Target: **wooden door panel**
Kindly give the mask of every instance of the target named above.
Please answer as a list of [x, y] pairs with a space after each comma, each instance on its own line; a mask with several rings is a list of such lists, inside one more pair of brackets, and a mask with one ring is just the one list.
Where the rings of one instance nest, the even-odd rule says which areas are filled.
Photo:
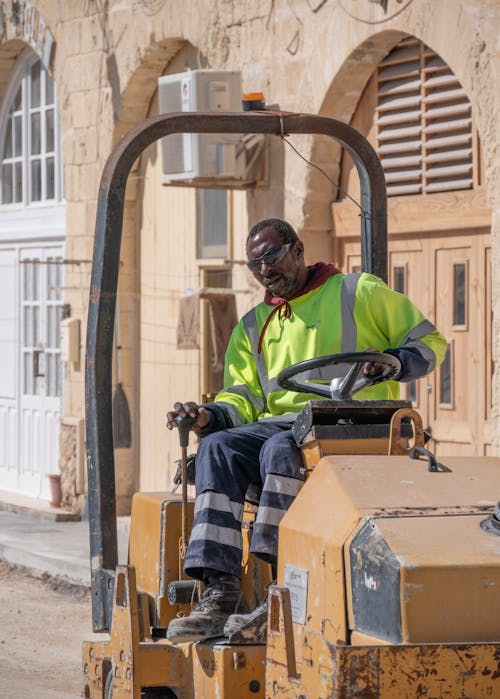
[[459, 444], [471, 444], [474, 440], [472, 418], [474, 411], [473, 377], [477, 372], [477, 354], [471, 334], [473, 320], [471, 316], [471, 264], [472, 254], [471, 245], [444, 249], [440, 246], [435, 250], [436, 268], [435, 290], [436, 304], [436, 325], [448, 341], [448, 356], [435, 374], [434, 410], [437, 445], [449, 441]]
[[479, 356], [479, 373], [476, 388], [477, 420], [476, 426], [478, 445], [482, 446], [482, 450], [477, 453], [488, 454], [492, 440], [492, 423], [491, 419], [492, 405], [492, 384], [494, 368], [492, 360], [492, 333], [491, 270], [491, 248], [489, 234], [475, 237], [475, 256], [478, 261], [477, 286], [478, 305], [477, 310], [478, 321], [477, 328], [477, 340]]
[[[439, 455], [461, 454], [466, 455], [491, 453], [491, 384], [492, 380], [491, 333], [491, 256], [489, 231], [467, 231], [467, 235], [456, 235], [449, 232], [440, 235], [400, 236], [391, 238], [389, 245], [389, 284], [409, 297], [445, 336], [450, 346], [449, 376], [446, 364], [414, 385], [401, 385], [402, 398], [411, 399], [421, 414], [424, 424], [431, 427], [434, 439], [430, 446]], [[347, 271], [355, 271], [359, 266], [359, 241], [344, 239], [338, 247], [340, 266]]]
[[[429, 313], [429, 286], [423, 274], [427, 264], [425, 247], [418, 241], [402, 240], [400, 239], [391, 244], [389, 254], [389, 285], [398, 292], [407, 295], [427, 317]], [[401, 398], [412, 401], [413, 405], [419, 412], [426, 427], [429, 423], [429, 380], [425, 377], [418, 381], [401, 383]]]

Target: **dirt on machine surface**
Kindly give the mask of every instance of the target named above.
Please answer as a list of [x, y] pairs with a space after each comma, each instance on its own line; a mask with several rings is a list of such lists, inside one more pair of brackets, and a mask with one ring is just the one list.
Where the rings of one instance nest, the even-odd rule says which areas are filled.
[[89, 588], [76, 586], [62, 579], [45, 577], [35, 578], [28, 570], [15, 567], [0, 559], [0, 697], [7, 699], [75, 699], [80, 698], [82, 689], [81, 648], [83, 639], [88, 637], [91, 630], [91, 597]]

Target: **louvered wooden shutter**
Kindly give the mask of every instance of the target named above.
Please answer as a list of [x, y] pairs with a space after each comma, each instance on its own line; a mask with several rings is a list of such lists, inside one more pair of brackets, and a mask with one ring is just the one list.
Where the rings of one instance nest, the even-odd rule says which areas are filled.
[[471, 106], [466, 94], [457, 79], [443, 60], [429, 48], [414, 38], [406, 38], [377, 67], [377, 104], [376, 115], [377, 137], [377, 150], [385, 171], [388, 195], [419, 194], [473, 188], [473, 146]]

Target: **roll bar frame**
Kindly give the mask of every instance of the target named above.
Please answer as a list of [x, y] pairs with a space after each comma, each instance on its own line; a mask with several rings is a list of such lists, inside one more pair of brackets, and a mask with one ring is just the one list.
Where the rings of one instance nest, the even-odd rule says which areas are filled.
[[115, 313], [126, 182], [132, 165], [145, 149], [158, 139], [177, 133], [267, 134], [277, 136], [292, 134], [328, 135], [348, 151], [356, 165], [361, 187], [361, 243], [362, 269], [385, 279], [387, 274], [387, 205], [384, 173], [377, 154], [365, 138], [349, 125], [331, 118], [305, 114], [260, 111], [237, 113], [172, 113], [149, 117], [125, 134], [113, 149], [103, 170], [98, 197], [87, 327], [85, 385], [86, 409], [86, 443], [88, 482], [88, 513], [89, 517], [93, 622], [94, 631], [108, 631], [111, 627], [115, 569], [118, 562], [114, 456], [112, 421], [112, 362]]

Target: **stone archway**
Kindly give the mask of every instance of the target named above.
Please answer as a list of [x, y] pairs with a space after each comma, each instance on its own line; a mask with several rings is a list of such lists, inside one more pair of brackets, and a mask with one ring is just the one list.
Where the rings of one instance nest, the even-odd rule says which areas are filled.
[[[139, 488], [141, 423], [139, 411], [140, 379], [140, 314], [141, 274], [137, 252], [139, 243], [138, 238], [142, 213], [140, 177], [140, 157], [132, 168], [127, 185], [122, 236], [120, 277], [118, 293], [121, 349], [120, 363], [121, 369], [121, 378], [130, 409], [132, 424], [132, 445], [130, 449], [118, 449], [115, 454], [115, 467], [117, 475], [117, 501], [121, 511], [126, 511], [132, 494]], [[157, 80], [169, 67], [173, 70], [184, 70], [183, 61], [187, 60], [198, 61], [195, 50], [186, 40], [168, 39], [156, 44], [145, 51], [143, 59], [129, 79], [121, 96], [119, 118], [115, 125], [112, 139], [115, 144], [123, 134], [149, 115], [152, 101], [157, 90]]]
[[[488, 199], [493, 211], [493, 224], [492, 233], [495, 239], [500, 233], [500, 223], [496, 224], [495, 203], [500, 197], [500, 180], [494, 167], [497, 160], [498, 143], [496, 122], [498, 93], [494, 73], [494, 47], [488, 43], [488, 23], [482, 24], [485, 32], [479, 33], [477, 16], [462, 12], [457, 17], [457, 24], [454, 31], [442, 31], [449, 24], [448, 9], [434, 5], [422, 18], [416, 9], [403, 23], [399, 16], [390, 21], [391, 28], [371, 35], [352, 49], [332, 78], [317, 113], [336, 118], [349, 124], [365, 86], [377, 64], [405, 35], [413, 35], [431, 47], [446, 61], [465, 89], [471, 102], [475, 121], [481, 137], [483, 148]], [[336, 188], [316, 170], [302, 174], [305, 192], [301, 214], [302, 219], [298, 226], [314, 247], [328, 249], [328, 238], [332, 227], [328, 204], [336, 197]], [[310, 160], [319, 165], [336, 183], [339, 174], [340, 148], [325, 148], [324, 142], [319, 139], [310, 139]], [[457, 37], [471, 37], [464, 49]], [[343, 31], [340, 24], [337, 31]], [[486, 9], [477, 12], [486, 13]]]
[[[387, 31], [370, 38], [350, 53], [333, 79], [319, 110], [320, 115], [334, 118], [346, 123], [350, 123], [364, 89], [377, 65], [398, 42], [404, 34], [397, 31]], [[310, 169], [306, 181], [306, 196], [304, 200], [302, 234], [307, 239], [316, 240], [319, 232], [325, 238], [331, 235], [332, 227], [330, 205], [331, 201], [337, 198], [337, 188], [316, 169]], [[311, 147], [311, 161], [321, 168], [335, 183], [340, 179], [341, 146], [335, 144], [326, 148], [324, 139], [314, 138]]]
[[187, 40], [175, 39], [166, 39], [147, 48], [140, 64], [130, 77], [125, 88], [121, 94], [119, 118], [115, 125], [113, 135], [113, 143], [116, 143], [123, 134], [142, 120], [147, 116], [152, 98], [157, 88], [157, 78], [164, 73], [167, 67], [182, 48], [188, 45]]
[[3, 100], [12, 70], [18, 57], [27, 45], [22, 41], [18, 39], [6, 40], [1, 46], [0, 44], [0, 102]]

